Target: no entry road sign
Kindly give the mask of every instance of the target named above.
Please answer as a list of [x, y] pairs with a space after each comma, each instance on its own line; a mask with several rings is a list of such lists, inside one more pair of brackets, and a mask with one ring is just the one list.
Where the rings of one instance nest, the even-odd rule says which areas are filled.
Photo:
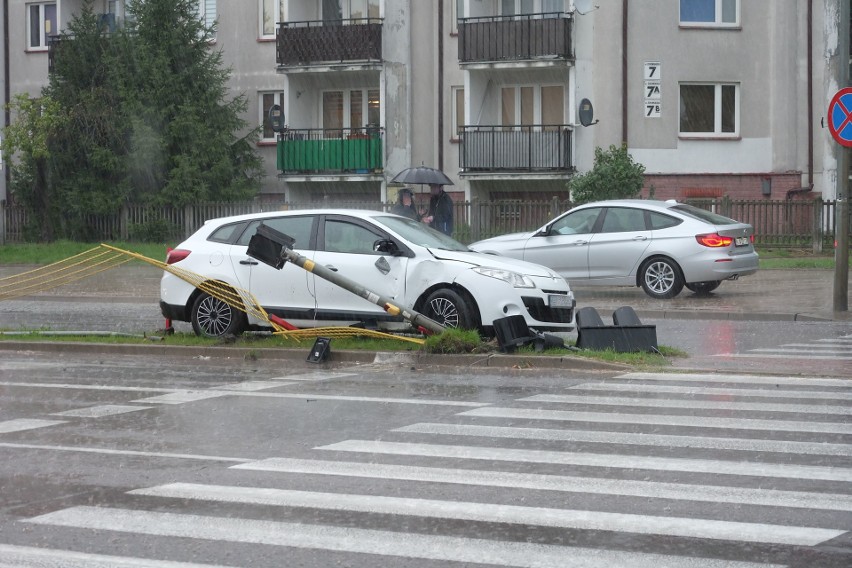
[[828, 112], [828, 123], [831, 134], [838, 143], [845, 147], [852, 147], [852, 87], [846, 87], [838, 91], [833, 97], [829, 105]]

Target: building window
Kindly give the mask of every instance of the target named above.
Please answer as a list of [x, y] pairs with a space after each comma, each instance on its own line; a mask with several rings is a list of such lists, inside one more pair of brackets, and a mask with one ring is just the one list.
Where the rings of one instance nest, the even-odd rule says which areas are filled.
[[263, 125], [262, 134], [262, 141], [272, 141], [276, 140], [276, 133], [273, 131], [272, 126], [268, 119], [270, 108], [274, 105], [280, 105], [283, 109], [284, 93], [280, 92], [264, 92], [259, 94], [259, 113], [260, 111], [259, 123]]
[[501, 92], [501, 125], [506, 127], [540, 125], [545, 124], [551, 126], [564, 124], [564, 87], [560, 85], [547, 86], [537, 85], [535, 86], [520, 86], [502, 87]]
[[260, 0], [260, 24], [260, 37], [263, 39], [274, 39], [276, 35], [276, 28], [278, 23], [286, 20], [286, 0]]
[[695, 26], [710, 26], [731, 27], [739, 25], [739, 0], [680, 0], [680, 25]]
[[[322, 128], [326, 130], [348, 129], [359, 130], [368, 126], [377, 127], [380, 123], [380, 94], [378, 89], [355, 89], [344, 91], [327, 91], [322, 93], [322, 115], [323, 119]], [[326, 137], [334, 134], [326, 132]]]
[[379, 17], [379, 7], [378, 0], [321, 0], [320, 4], [321, 10], [322, 20], [327, 22], [352, 19], [359, 20], [367, 18], [372, 18], [374, 19]]
[[452, 12], [454, 15], [451, 26], [451, 33], [454, 34], [458, 33], [458, 23], [460, 19], [464, 18], [464, 10], [465, 0], [452, 0]]
[[27, 5], [27, 29], [29, 30], [28, 37], [28, 48], [34, 50], [40, 50], [47, 49], [48, 45], [48, 38], [59, 33], [57, 23], [57, 5], [54, 1], [49, 3], [36, 3]]
[[551, 15], [564, 12], [564, 0], [501, 0], [500, 8], [502, 16], [509, 16], [539, 14], [545, 13]]
[[680, 135], [707, 137], [705, 136], [732, 137], [739, 135], [739, 86], [735, 84], [680, 84]]
[[454, 138], [460, 138], [465, 122], [464, 87], [452, 87], [453, 118], [452, 131]]
[[206, 28], [211, 28], [217, 20], [217, 11], [216, 0], [199, 0], [199, 14]]

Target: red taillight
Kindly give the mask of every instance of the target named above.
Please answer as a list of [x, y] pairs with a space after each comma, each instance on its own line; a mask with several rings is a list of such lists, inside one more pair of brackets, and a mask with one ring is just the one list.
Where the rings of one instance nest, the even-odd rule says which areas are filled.
[[167, 252], [166, 264], [170, 265], [180, 261], [186, 258], [190, 255], [191, 251], [184, 249], [172, 249]]
[[733, 243], [733, 238], [714, 233], [712, 234], [708, 234], [696, 235], [696, 239], [698, 243], [704, 246], [713, 248], [728, 247]]

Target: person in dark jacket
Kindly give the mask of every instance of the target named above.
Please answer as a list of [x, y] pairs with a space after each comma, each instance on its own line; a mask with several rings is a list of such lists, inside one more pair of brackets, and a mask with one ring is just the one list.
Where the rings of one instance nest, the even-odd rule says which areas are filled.
[[407, 187], [405, 187], [399, 190], [397, 203], [391, 208], [391, 213], [407, 217], [419, 222], [422, 217], [415, 207], [413, 200], [413, 193], [411, 189]]
[[430, 184], [431, 195], [428, 215], [424, 219], [431, 227], [444, 233], [451, 236], [453, 232], [453, 202], [449, 195], [445, 192], [442, 185]]

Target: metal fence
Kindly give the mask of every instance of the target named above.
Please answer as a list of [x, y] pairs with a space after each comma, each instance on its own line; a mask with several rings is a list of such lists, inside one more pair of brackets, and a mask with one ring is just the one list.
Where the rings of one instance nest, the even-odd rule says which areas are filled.
[[[377, 201], [346, 201], [326, 199], [314, 202], [256, 201], [228, 203], [199, 203], [180, 208], [128, 204], [111, 215], [87, 215], [86, 220], [87, 231], [92, 241], [150, 241], [176, 244], [194, 232], [208, 219], [257, 212], [329, 207], [389, 211], [394, 204]], [[721, 198], [687, 200], [692, 204], [753, 225], [756, 233], [756, 243], [763, 246], [797, 248], [812, 248], [816, 253], [833, 246], [835, 235], [835, 201], [817, 200], [738, 200]], [[572, 206], [570, 201], [555, 198], [542, 201], [510, 200], [484, 201], [475, 200], [455, 203], [454, 237], [464, 243], [508, 233], [533, 230]], [[0, 203], [0, 244], [27, 242], [34, 226], [23, 208]]]

